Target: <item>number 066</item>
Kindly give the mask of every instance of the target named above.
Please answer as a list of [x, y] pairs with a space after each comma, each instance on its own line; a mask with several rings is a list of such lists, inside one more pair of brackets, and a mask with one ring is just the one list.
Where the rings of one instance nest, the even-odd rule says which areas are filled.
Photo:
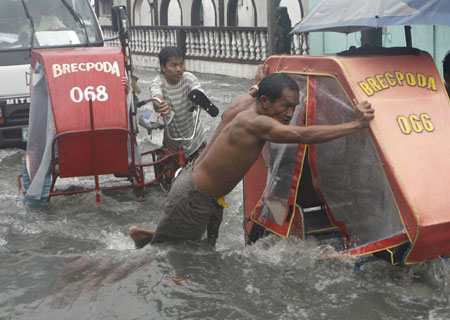
[[413, 131], [417, 133], [421, 133], [424, 131], [430, 132], [434, 131], [435, 127], [429, 115], [425, 113], [419, 114], [419, 116], [412, 114], [407, 117], [403, 116], [398, 116], [397, 121], [400, 129], [403, 134], [409, 134]]
[[81, 88], [77, 87], [73, 87], [70, 92], [70, 99], [76, 103], [79, 103], [84, 100], [88, 101], [90, 100], [95, 101], [97, 100], [102, 102], [108, 100], [108, 95], [106, 91], [106, 87], [101, 85], [96, 88], [92, 86], [88, 86], [83, 91]]

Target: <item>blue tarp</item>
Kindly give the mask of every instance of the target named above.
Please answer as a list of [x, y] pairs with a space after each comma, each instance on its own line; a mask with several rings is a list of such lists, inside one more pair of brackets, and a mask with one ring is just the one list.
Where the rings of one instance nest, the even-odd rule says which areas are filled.
[[370, 28], [377, 28], [389, 26], [426, 25], [450, 25], [450, 1], [446, 0], [339, 0], [322, 0], [296, 25], [291, 33], [301, 33], [319, 31], [330, 31], [348, 33], [363, 30]]

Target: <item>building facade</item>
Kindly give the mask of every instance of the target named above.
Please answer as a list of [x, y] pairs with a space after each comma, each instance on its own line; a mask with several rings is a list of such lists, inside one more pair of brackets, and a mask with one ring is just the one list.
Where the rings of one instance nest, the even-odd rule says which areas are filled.
[[[110, 10], [113, 5], [126, 5], [131, 27], [131, 41], [130, 45], [134, 54], [134, 64], [143, 67], [158, 67], [157, 54], [164, 45], [174, 45], [182, 49], [186, 55], [185, 63], [188, 70], [194, 70], [200, 72], [221, 74], [233, 76], [253, 77], [258, 64], [264, 62], [268, 55], [275, 52], [302, 54], [308, 53], [306, 37], [298, 35], [289, 38], [289, 42], [282, 51], [274, 51], [270, 49], [267, 28], [268, 15], [267, 0], [96, 0], [96, 12], [104, 32], [105, 38], [113, 38], [114, 34], [111, 29], [111, 15]], [[280, 6], [285, 7], [283, 11], [274, 12], [275, 18], [289, 22], [284, 31], [278, 33], [287, 35], [294, 24], [299, 21], [305, 10], [305, 4], [300, 0], [274, 0]]]
[[[274, 16], [288, 21], [292, 28], [319, 0], [270, 0], [277, 5], [286, 9], [269, 14], [268, 0], [94, 0], [96, 11], [106, 37], [113, 37], [113, 33], [107, 27], [111, 25], [111, 6], [116, 5], [126, 5], [132, 30], [132, 48], [136, 56], [136, 65], [157, 67], [156, 54], [163, 45], [176, 45], [186, 51], [186, 66], [192, 70], [236, 76], [251, 77], [258, 63], [262, 63], [268, 55], [272, 54], [268, 34], [268, 24]], [[359, 47], [361, 43], [361, 33], [357, 32], [346, 35], [332, 32], [320, 32], [307, 35], [290, 35], [290, 47], [281, 52], [293, 54], [327, 55], [346, 50], [351, 46]], [[412, 26], [413, 47], [429, 52], [434, 59], [438, 69], [442, 74], [442, 59], [450, 49], [450, 27], [438, 26]], [[406, 46], [403, 27], [389, 27], [383, 29], [382, 43], [384, 47]], [[289, 33], [289, 31], [277, 32], [279, 33]]]
[[[124, 5], [127, 7], [131, 25], [162, 26], [197, 26], [220, 27], [267, 27], [267, 0], [95, 0], [96, 12], [99, 18], [101, 24], [110, 24], [110, 10], [113, 5]], [[300, 21], [301, 18], [308, 9], [309, 0], [273, 0], [279, 2], [279, 6], [286, 7], [293, 26], [296, 22]]]

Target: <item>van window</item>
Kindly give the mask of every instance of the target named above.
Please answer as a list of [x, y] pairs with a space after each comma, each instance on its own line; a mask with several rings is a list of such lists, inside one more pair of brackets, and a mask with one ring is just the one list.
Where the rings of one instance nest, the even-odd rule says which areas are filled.
[[39, 48], [39, 47], [80, 46], [100, 44], [102, 41], [101, 33], [96, 19], [87, 0], [2, 0], [0, 3], [0, 50]]

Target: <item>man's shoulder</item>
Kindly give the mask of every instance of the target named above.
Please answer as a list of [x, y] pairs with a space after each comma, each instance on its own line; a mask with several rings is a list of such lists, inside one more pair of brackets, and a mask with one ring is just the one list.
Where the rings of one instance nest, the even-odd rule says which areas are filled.
[[159, 74], [155, 76], [151, 81], [151, 83], [160, 85], [164, 85], [164, 79], [162, 75], [163, 74]]
[[162, 81], [164, 79], [162, 74], [160, 73], [158, 74], [157, 75], [153, 77], [152, 81]]
[[243, 120], [246, 124], [247, 129], [255, 134], [260, 134], [271, 130], [274, 124], [273, 120], [274, 119], [268, 116], [259, 114], [250, 110], [239, 113], [243, 116]]
[[196, 76], [192, 73], [188, 71], [185, 71], [183, 74], [183, 78], [187, 80], [198, 80]]

